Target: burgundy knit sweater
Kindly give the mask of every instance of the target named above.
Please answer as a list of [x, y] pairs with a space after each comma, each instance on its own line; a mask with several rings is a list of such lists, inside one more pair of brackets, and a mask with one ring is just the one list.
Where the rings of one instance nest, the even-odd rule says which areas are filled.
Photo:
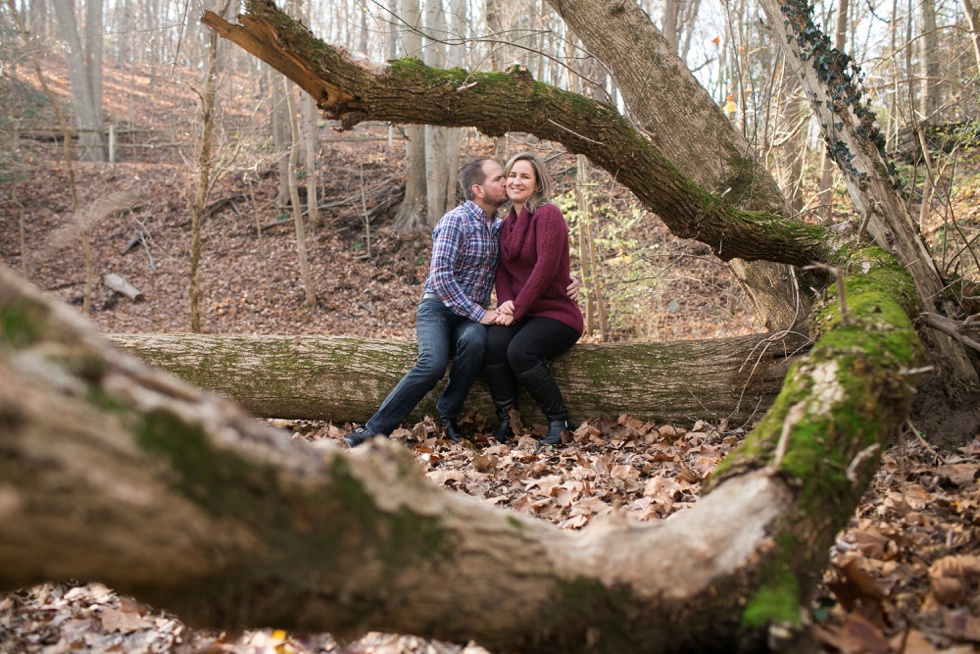
[[500, 261], [496, 273], [495, 283], [498, 305], [512, 299], [515, 305], [514, 317], [517, 321], [529, 316], [553, 318], [573, 328], [581, 334], [584, 330], [583, 316], [578, 304], [568, 297], [567, 288], [570, 282], [569, 233], [563, 215], [555, 205], [546, 202], [531, 215], [525, 206], [518, 217], [512, 207], [500, 230]]

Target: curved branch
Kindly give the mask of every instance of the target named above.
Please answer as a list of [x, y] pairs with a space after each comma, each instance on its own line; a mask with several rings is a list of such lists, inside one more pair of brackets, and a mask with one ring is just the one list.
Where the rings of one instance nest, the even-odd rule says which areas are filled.
[[681, 173], [649, 140], [608, 104], [599, 103], [533, 80], [526, 70], [513, 69], [507, 74], [434, 69], [412, 59], [397, 60], [384, 70], [361, 65], [340, 49], [323, 43], [267, 0], [253, 0], [239, 25], [230, 25], [209, 11], [201, 21], [292, 79], [315, 98], [325, 114], [348, 128], [366, 119], [457, 127], [472, 126], [493, 137], [517, 130], [562, 143], [569, 152], [586, 155], [634, 192], [649, 209], [660, 216], [673, 234], [705, 243], [722, 259], [765, 260], [802, 266], [825, 260], [829, 256], [825, 243], [829, 234], [821, 228], [788, 221], [773, 213], [741, 211], [713, 196]]

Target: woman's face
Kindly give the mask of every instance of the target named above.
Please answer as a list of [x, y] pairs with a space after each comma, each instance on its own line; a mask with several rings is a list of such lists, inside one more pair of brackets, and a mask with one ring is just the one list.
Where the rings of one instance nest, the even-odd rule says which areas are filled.
[[523, 204], [538, 188], [536, 176], [533, 166], [528, 160], [519, 160], [512, 166], [507, 178], [506, 184], [507, 194], [509, 199], [516, 204]]

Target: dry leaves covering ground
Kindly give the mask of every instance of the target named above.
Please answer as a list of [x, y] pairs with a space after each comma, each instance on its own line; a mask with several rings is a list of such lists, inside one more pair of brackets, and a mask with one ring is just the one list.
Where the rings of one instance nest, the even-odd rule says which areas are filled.
[[[892, 445], [883, 458], [883, 465], [850, 525], [838, 536], [824, 583], [812, 606], [813, 631], [820, 651], [859, 654], [974, 652], [980, 642], [980, 552], [978, 546], [980, 440], [952, 452], [940, 453], [919, 439]], [[419, 466], [434, 483], [553, 523], [571, 530], [614, 514], [638, 521], [658, 520], [689, 507], [696, 501], [701, 483], [713, 466], [737, 445], [742, 434], [699, 421], [691, 430], [622, 418], [586, 422], [576, 431], [575, 442], [563, 448], [542, 448], [528, 433], [511, 445], [489, 444], [483, 437], [459, 446], [440, 439], [435, 425], [428, 420], [392, 435], [416, 453]], [[242, 654], [305, 653], [449, 654], [486, 652], [474, 644], [450, 644], [397, 635], [372, 633], [353, 643], [338, 643], [328, 635], [298, 636], [268, 629], [234, 635], [188, 629], [174, 618], [96, 584], [45, 584], [0, 598], [0, 644], [3, 652], [225, 652]], [[336, 446], [343, 431], [334, 425], [276, 421], [279, 426], [317, 446]], [[479, 422], [467, 426], [483, 433]]]
[[[398, 235], [384, 228], [385, 214], [372, 226], [371, 256], [366, 255], [361, 218], [362, 192], [369, 209], [396, 189], [402, 174], [402, 149], [382, 141], [326, 142], [337, 135], [324, 128], [322, 202], [329, 206], [325, 228], [310, 237], [309, 250], [319, 304], [311, 309], [304, 304], [289, 216], [276, 206], [274, 164], [268, 153], [245, 153], [226, 143], [215, 158], [227, 162], [212, 194], [214, 208], [205, 221], [202, 266], [204, 327], [207, 332], [321, 334], [413, 339], [414, 308], [427, 266], [428, 238]], [[837, 537], [824, 583], [811, 611], [819, 651], [848, 653], [976, 652], [980, 643], [979, 441], [939, 452], [911, 431], [884, 454], [883, 465], [849, 527]], [[511, 446], [496, 445], [479, 436], [461, 446], [439, 440], [431, 420], [398, 431], [392, 436], [416, 452], [418, 463], [434, 483], [574, 530], [614, 514], [641, 521], [659, 520], [696, 503], [702, 479], [742, 438], [741, 428], [704, 420], [687, 427], [642, 423], [625, 416], [589, 420], [577, 430], [575, 442], [562, 449], [543, 449], [527, 434]], [[96, 276], [92, 319], [106, 332], [177, 332], [188, 330], [187, 271], [192, 170], [185, 162], [196, 161], [193, 93], [178, 84], [164, 95], [118, 101], [112, 110], [139, 125], [164, 129], [151, 149], [123, 150], [116, 166], [75, 164], [83, 208], [111, 191], [136, 187], [143, 197], [134, 210], [106, 218], [90, 230]], [[474, 644], [447, 644], [398, 635], [371, 634], [354, 643], [336, 643], [329, 635], [301, 636], [268, 630], [226, 635], [189, 629], [178, 620], [96, 584], [66, 581], [0, 595], [0, 652], [229, 652], [244, 653], [302, 652], [474, 654], [485, 651]], [[0, 184], [0, 259], [61, 300], [78, 305], [85, 285], [85, 263], [77, 237], [71, 238], [72, 211], [64, 164], [58, 146], [19, 142], [11, 183]], [[700, 246], [676, 241], [653, 217], [640, 215], [629, 232], [657, 265], [657, 285], [646, 285], [642, 307], [616, 331], [614, 337], [668, 339], [743, 334], [758, 330], [739, 292]], [[218, 134], [253, 132], [248, 94], [227, 97]], [[291, 435], [318, 445], [337, 445], [343, 426], [277, 421]], [[135, 303], [107, 292], [100, 279], [117, 273], [142, 291]], [[626, 193], [606, 183], [600, 205], [631, 212]], [[62, 95], [68, 92], [57, 62], [49, 62], [50, 84]], [[491, 426], [481, 416], [471, 416], [463, 428], [484, 435]], [[121, 88], [150, 86], [150, 80], [137, 77], [114, 81]], [[487, 144], [471, 134], [466, 146], [470, 152], [484, 152]], [[611, 253], [622, 268], [637, 258], [625, 250]], [[387, 132], [376, 127], [361, 134], [379, 136]], [[59, 246], [56, 234], [69, 235]]]

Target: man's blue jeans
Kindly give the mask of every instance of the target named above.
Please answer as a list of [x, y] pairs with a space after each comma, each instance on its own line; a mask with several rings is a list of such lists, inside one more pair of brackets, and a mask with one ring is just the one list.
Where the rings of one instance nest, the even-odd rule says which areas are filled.
[[457, 418], [470, 389], [482, 367], [486, 344], [487, 330], [485, 326], [454, 313], [438, 299], [430, 298], [421, 300], [417, 310], [418, 357], [415, 365], [401, 380], [388, 396], [379, 409], [365, 424], [365, 429], [373, 433], [388, 435], [405, 420], [427, 393], [435, 387], [445, 374], [453, 353], [453, 361], [448, 383], [436, 404], [440, 417]]

